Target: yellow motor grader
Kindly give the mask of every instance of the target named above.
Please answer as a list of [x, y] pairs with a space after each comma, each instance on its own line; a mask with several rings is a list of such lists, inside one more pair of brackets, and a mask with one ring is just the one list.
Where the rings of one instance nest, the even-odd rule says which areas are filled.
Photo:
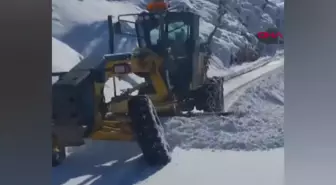
[[[117, 22], [113, 23], [110, 15], [107, 20], [109, 26], [110, 42], [110, 53], [105, 55], [100, 61], [85, 59], [79, 63], [68, 72], [62, 73], [54, 73], [53, 76], [59, 76], [59, 80], [52, 87], [52, 166], [58, 166], [66, 158], [65, 147], [72, 146], [79, 146], [84, 144], [84, 138], [89, 138], [95, 140], [110, 140], [137, 141], [142, 151], [144, 160], [150, 165], [166, 165], [171, 159], [169, 146], [165, 139], [163, 127], [158, 116], [193, 116], [190, 112], [194, 107], [207, 113], [224, 115], [223, 79], [217, 78], [207, 78], [207, 70], [210, 56], [209, 43], [200, 43], [199, 34], [199, 16], [190, 12], [176, 12], [165, 9], [155, 9], [155, 4], [151, 4], [150, 10], [137, 14], [130, 14], [120, 15]], [[141, 83], [119, 94], [115, 91], [111, 100], [105, 102], [104, 93], [104, 86], [106, 81], [112, 77], [114, 84], [114, 89], [116, 89], [115, 77], [130, 74], [130, 72], [146, 80]], [[115, 33], [137, 38], [138, 45], [131, 53], [114, 53]], [[134, 24], [136, 35], [128, 32], [123, 32], [123, 25], [129, 25]], [[134, 22], [128, 19], [122, 19], [128, 16], [136, 17]], [[137, 92], [137, 95], [131, 95]]]

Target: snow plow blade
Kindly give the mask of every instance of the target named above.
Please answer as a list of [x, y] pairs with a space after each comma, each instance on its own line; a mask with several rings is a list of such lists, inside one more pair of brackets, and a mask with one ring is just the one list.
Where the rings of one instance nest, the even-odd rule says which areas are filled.
[[229, 116], [235, 114], [235, 112], [188, 112], [184, 113], [179, 114], [181, 115], [176, 115], [179, 116], [190, 117], [205, 116]]
[[173, 116], [184, 117], [192, 117], [209, 116], [228, 116], [233, 115], [238, 113], [236, 112], [181, 112], [173, 115], [161, 114], [160, 117], [169, 117]]

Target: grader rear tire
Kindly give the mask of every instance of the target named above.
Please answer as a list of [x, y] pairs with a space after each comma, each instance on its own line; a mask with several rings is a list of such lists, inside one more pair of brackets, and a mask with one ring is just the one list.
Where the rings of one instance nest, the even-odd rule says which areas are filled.
[[131, 126], [134, 133], [137, 141], [143, 153], [144, 160], [151, 166], [158, 165], [165, 165], [171, 161], [170, 151], [169, 146], [165, 138], [164, 133], [163, 127], [160, 121], [156, 111], [150, 99], [146, 96], [135, 96], [130, 99], [128, 103], [129, 115], [132, 121]]
[[223, 83], [224, 83], [223, 79], [216, 77], [212, 77], [214, 78], [207, 79], [205, 83], [200, 89], [196, 91], [195, 96], [195, 105], [198, 110], [202, 110], [206, 112], [222, 112], [224, 109], [224, 94]]

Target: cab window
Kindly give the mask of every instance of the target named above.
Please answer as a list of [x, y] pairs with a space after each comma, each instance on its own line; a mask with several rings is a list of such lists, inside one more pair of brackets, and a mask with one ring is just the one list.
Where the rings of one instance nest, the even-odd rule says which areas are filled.
[[150, 39], [151, 45], [156, 45], [160, 37], [160, 28], [159, 26], [155, 28], [150, 31]]
[[146, 47], [146, 42], [144, 38], [145, 38], [145, 31], [142, 25], [138, 22], [137, 23], [137, 29], [139, 37], [138, 36], [138, 41], [139, 47]]
[[177, 40], [185, 42], [189, 37], [190, 35], [190, 27], [183, 22], [173, 22], [168, 25], [168, 39], [171, 40]]

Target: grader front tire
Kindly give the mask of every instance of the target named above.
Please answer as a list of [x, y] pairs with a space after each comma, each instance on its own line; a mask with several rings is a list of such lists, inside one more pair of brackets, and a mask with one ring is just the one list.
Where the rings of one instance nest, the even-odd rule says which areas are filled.
[[171, 161], [171, 157], [169, 151], [169, 146], [165, 138], [164, 133], [163, 127], [160, 121], [156, 111], [150, 99], [146, 96], [135, 96], [130, 99], [128, 103], [129, 115], [132, 121], [131, 126], [134, 133], [137, 141], [143, 153], [144, 160], [150, 165], [165, 165]]

